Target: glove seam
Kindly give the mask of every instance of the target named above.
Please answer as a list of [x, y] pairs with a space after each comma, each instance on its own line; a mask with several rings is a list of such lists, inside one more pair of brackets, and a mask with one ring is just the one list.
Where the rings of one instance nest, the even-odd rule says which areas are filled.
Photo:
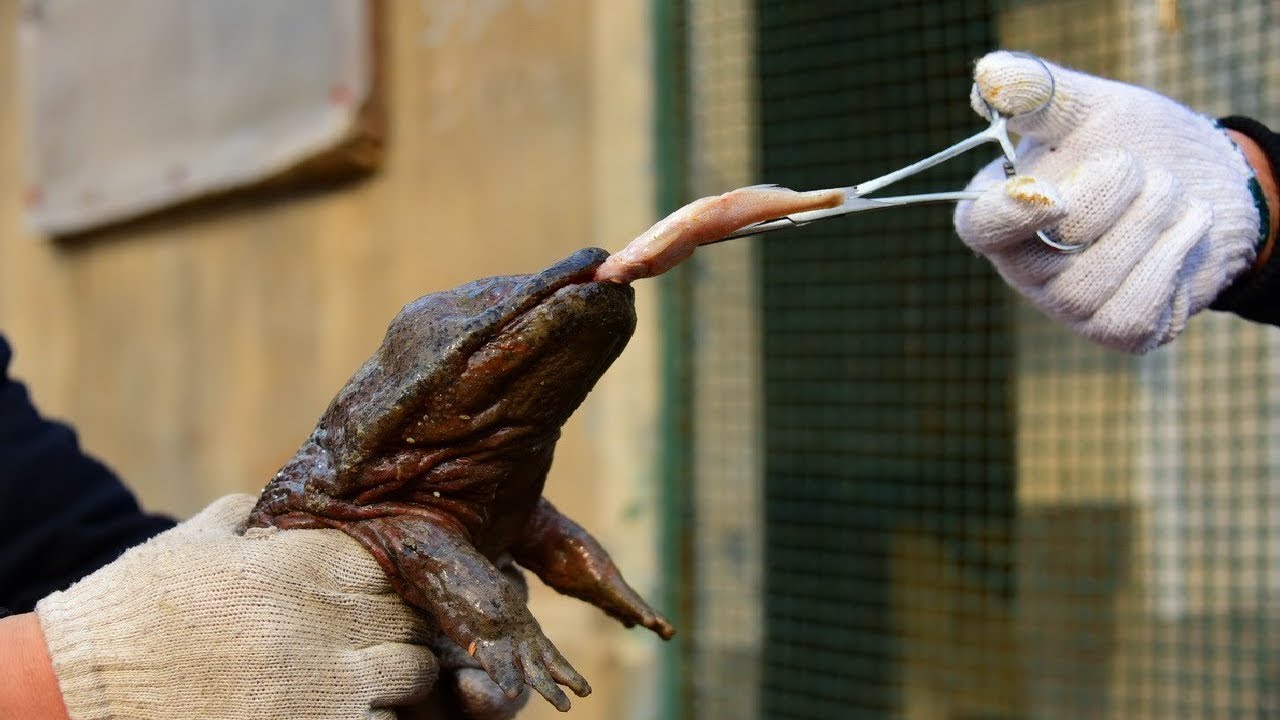
[[[1260, 237], [1257, 243], [1257, 257], [1262, 261], [1240, 275], [1209, 305], [1210, 309], [1231, 312], [1249, 320], [1270, 324], [1280, 324], [1280, 271], [1280, 257], [1268, 243], [1270, 215], [1261, 186], [1256, 177], [1251, 175], [1248, 186], [1260, 216]], [[1261, 148], [1273, 173], [1280, 167], [1280, 137], [1259, 121], [1244, 116], [1230, 116], [1217, 120], [1218, 127], [1236, 131], [1250, 138]]]

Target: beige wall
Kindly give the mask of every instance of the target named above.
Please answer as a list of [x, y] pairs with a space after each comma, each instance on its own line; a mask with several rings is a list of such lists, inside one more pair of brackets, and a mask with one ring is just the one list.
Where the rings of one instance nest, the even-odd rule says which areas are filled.
[[[26, 381], [45, 412], [73, 421], [87, 447], [117, 469], [149, 507], [185, 516], [223, 492], [256, 491], [305, 436], [332, 394], [374, 347], [399, 306], [421, 294], [486, 275], [534, 271], [586, 244], [617, 248], [652, 221], [648, 7], [644, 0], [495, 0], [479, 3], [390, 0], [388, 23], [391, 138], [385, 169], [375, 178], [330, 191], [189, 213], [77, 241], [54, 243], [27, 233], [22, 222], [21, 147], [14, 47], [18, 2], [0, 2], [0, 183], [0, 328], [16, 346], [15, 374]], [[547, 493], [569, 514], [597, 532], [639, 586], [651, 590], [655, 576], [653, 469], [656, 356], [653, 286], [638, 292], [641, 325], [627, 352], [566, 429]], [[643, 716], [652, 693], [653, 641], [625, 631], [583, 604], [540, 590], [533, 607], [551, 636], [592, 682], [597, 694], [576, 704], [578, 718]], [[526, 717], [551, 717], [554, 710], [537, 700]]]

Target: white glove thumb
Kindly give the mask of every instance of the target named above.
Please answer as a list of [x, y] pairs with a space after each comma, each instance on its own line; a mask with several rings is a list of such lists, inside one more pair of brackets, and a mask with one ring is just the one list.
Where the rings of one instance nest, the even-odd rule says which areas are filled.
[[[1040, 142], [1049, 142], [1063, 138], [1094, 115], [1096, 109], [1109, 100], [1108, 87], [1120, 84], [1073, 71], [1024, 54], [995, 50], [977, 61], [970, 101], [976, 112], [989, 120], [988, 104], [1009, 119], [1009, 129], [1016, 134]], [[1135, 86], [1128, 86], [1133, 91], [1155, 94]]]

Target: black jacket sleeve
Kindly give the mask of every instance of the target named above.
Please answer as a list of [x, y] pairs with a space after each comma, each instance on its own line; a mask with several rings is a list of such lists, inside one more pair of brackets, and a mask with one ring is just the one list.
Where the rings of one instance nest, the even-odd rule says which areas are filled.
[[17, 613], [30, 611], [38, 599], [55, 590], [62, 589], [118, 557], [120, 553], [175, 524], [171, 519], [142, 512], [134, 498], [109, 468], [81, 451], [75, 434], [68, 426], [42, 418], [33, 406], [24, 387], [8, 377], [11, 348], [0, 335], [0, 610]]
[[[1219, 295], [1211, 305], [1212, 309], [1232, 312], [1244, 318], [1265, 324], [1280, 325], [1280, 251], [1274, 247], [1261, 266], [1245, 273]], [[1265, 155], [1275, 177], [1280, 178], [1280, 134], [1273, 132], [1266, 126], [1254, 119], [1238, 116], [1233, 116], [1218, 120], [1221, 127], [1239, 132], [1256, 142]], [[1261, 189], [1254, 182], [1252, 189], [1259, 207], [1263, 214], [1264, 228], [1267, 223], [1265, 200], [1261, 197]]]

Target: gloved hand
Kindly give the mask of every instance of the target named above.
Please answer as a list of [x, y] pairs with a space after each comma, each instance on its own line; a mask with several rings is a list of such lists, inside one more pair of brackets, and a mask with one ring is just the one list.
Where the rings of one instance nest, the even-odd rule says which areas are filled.
[[[1036, 113], [1050, 95], [1050, 81], [1043, 66], [1034, 59], [1001, 51], [985, 55], [976, 65], [972, 105], [985, 118], [988, 104], [1009, 117], [1009, 130], [1020, 134], [1018, 176], [1007, 181], [998, 160], [975, 176], [968, 188], [986, 191], [978, 200], [958, 204], [954, 218], [957, 233], [973, 249], [990, 259], [1005, 280], [1042, 310], [1086, 337], [1113, 348], [1141, 354], [1171, 340], [1183, 330], [1189, 316], [1207, 307], [1223, 289], [1249, 268], [1266, 233], [1265, 206], [1250, 187], [1255, 174], [1241, 151], [1214, 121], [1152, 91], [1047, 64], [1056, 84], [1051, 102]], [[1034, 230], [1050, 228], [1061, 243], [1092, 243], [1073, 255], [1055, 251], [1034, 238]]]
[[256, 499], [248, 495], [225, 496], [190, 520], [125, 553], [121, 558], [67, 589], [40, 600], [36, 611], [71, 720], [251, 718], [395, 720], [393, 708], [423, 697], [437, 677], [434, 654], [420, 644], [429, 631], [421, 615], [403, 603], [391, 589], [381, 569], [361, 546], [341, 532], [328, 530], [251, 530], [246, 537], [239, 534]]

